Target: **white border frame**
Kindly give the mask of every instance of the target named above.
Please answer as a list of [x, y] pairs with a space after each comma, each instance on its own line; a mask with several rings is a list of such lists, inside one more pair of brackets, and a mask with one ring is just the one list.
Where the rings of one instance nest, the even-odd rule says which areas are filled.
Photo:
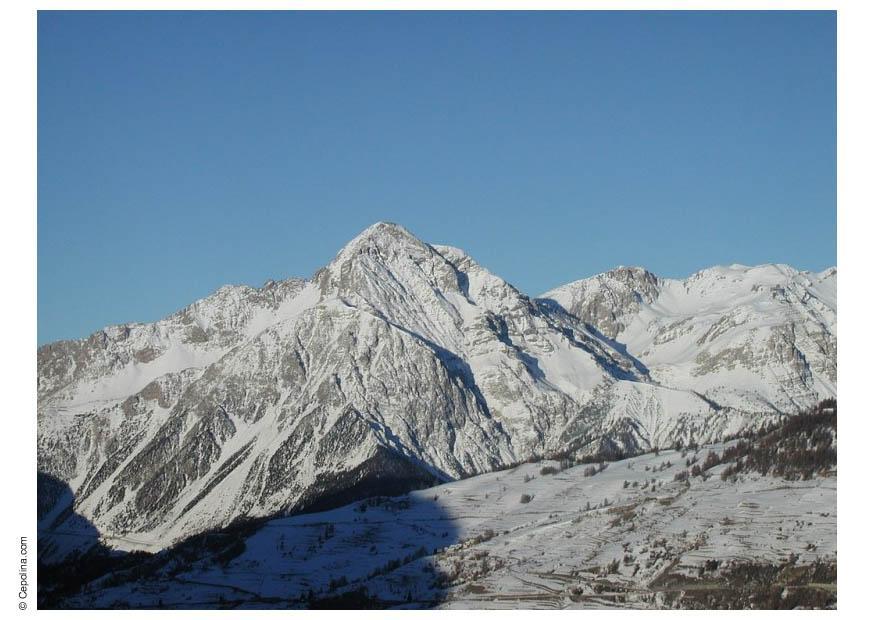
[[[17, 565], [19, 535], [30, 538], [31, 558], [36, 559], [35, 503], [36, 453], [36, 161], [36, 10], [137, 10], [220, 9], [249, 10], [378, 9], [385, 10], [476, 9], [480, 10], [521, 9], [556, 10], [838, 10], [838, 250], [840, 326], [839, 367], [839, 397], [842, 405], [839, 492], [839, 615], [850, 615], [870, 608], [868, 569], [873, 556], [868, 490], [872, 480], [868, 450], [875, 448], [874, 411], [867, 408], [870, 358], [875, 352], [873, 340], [873, 249], [872, 182], [875, 166], [871, 152], [875, 144], [873, 82], [875, 51], [872, 1], [775, 0], [769, 1], [636, 0], [592, 1], [546, 0], [542, 2], [480, 0], [408, 1], [389, 0], [284, 2], [279, 0], [123, 1], [7, 0], [0, 12], [0, 64], [4, 86], [0, 99], [4, 124], [2, 153], [3, 201], [0, 252], [3, 297], [0, 303], [0, 324], [4, 329], [0, 374], [4, 387], [1, 413], [6, 419], [2, 434], [5, 477], [2, 550], [8, 565], [0, 584], [2, 608], [18, 614], [33, 613], [36, 606], [36, 570], [32, 564], [27, 611], [16, 610], [18, 582], [12, 567]], [[519, 617], [528, 610], [504, 612], [438, 612], [451, 615]], [[382, 618], [385, 612], [304, 612], [286, 613], [359, 616], [363, 618]], [[219, 611], [166, 611], [162, 617], [200, 618]], [[567, 617], [575, 612], [546, 612], [541, 617]], [[687, 612], [687, 617], [707, 617], [711, 612]], [[150, 611], [129, 611], [123, 615], [139, 616]], [[659, 612], [634, 612], [645, 616]], [[234, 612], [246, 616], [256, 612]], [[41, 611], [49, 615], [66, 613]]]

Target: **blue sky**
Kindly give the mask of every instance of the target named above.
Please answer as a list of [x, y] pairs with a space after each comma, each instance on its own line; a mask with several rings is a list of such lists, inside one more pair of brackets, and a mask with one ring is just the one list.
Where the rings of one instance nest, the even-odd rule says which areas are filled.
[[818, 271], [836, 263], [835, 18], [833, 13], [612, 13], [40, 13], [38, 37], [38, 341], [83, 337], [107, 324], [156, 320], [227, 283], [262, 284], [267, 278], [308, 277], [363, 228], [380, 219], [399, 222], [426, 241], [461, 246], [483, 264], [530, 295], [620, 265], [642, 265], [662, 276], [684, 276], [712, 264], [780, 262]]

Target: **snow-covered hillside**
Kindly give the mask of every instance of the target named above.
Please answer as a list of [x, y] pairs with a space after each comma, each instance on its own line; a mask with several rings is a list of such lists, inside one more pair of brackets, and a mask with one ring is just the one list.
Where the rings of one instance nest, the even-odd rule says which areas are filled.
[[399, 225], [379, 223], [361, 233], [309, 280], [272, 281], [260, 289], [230, 286], [157, 323], [109, 327], [84, 340], [54, 343], [39, 349], [38, 443], [41, 540], [53, 543], [45, 558], [63, 559], [77, 528], [92, 528], [112, 548], [159, 550], [187, 537], [246, 518], [263, 518], [336, 506], [377, 493], [400, 492], [490, 471], [544, 455], [627, 454], [680, 443], [717, 441], [835, 393], [835, 271], [814, 276], [778, 266], [714, 269], [684, 281], [665, 281], [631, 269], [570, 285], [534, 301], [454, 247], [425, 244]]
[[[67, 604], [74, 607], [304, 607], [325, 605], [472, 608], [774, 606], [773, 596], [788, 606], [834, 603], [836, 547], [836, 502], [835, 453], [808, 473], [788, 479], [752, 471], [733, 471], [738, 440], [727, 443], [651, 453], [616, 462], [563, 468], [559, 462], [532, 463], [395, 497], [364, 500], [334, 510], [268, 521], [253, 532], [154, 558], [133, 576], [120, 569], [95, 581]], [[785, 433], [785, 443], [764, 442], [785, 450], [810, 430]], [[825, 444], [833, 446], [828, 425], [817, 429]]]

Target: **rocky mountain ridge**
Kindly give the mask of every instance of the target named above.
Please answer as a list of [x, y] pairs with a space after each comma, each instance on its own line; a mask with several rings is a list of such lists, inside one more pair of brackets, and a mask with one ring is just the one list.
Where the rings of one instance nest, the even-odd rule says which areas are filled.
[[335, 506], [386, 489], [402, 490], [485, 472], [544, 454], [634, 453], [652, 447], [714, 440], [835, 395], [835, 271], [809, 274], [778, 266], [716, 268], [683, 281], [663, 280], [643, 270], [619, 270], [568, 285], [532, 300], [454, 247], [425, 244], [399, 225], [379, 223], [365, 230], [311, 279], [271, 282], [261, 288], [227, 287], [157, 323], [109, 327], [84, 340], [53, 343], [38, 350], [38, 454], [40, 473], [63, 484], [44, 484], [40, 490], [40, 532], [58, 559], [76, 547], [83, 516], [112, 547], [157, 550], [188, 536], [240, 520]]

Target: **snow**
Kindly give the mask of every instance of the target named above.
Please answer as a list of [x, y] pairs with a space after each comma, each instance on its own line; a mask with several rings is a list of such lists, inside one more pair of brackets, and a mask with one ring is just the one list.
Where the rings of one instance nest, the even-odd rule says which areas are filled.
[[[823, 365], [835, 367], [835, 359], [825, 354], [817, 338], [834, 339], [836, 327], [835, 268], [816, 274], [798, 271], [787, 265], [768, 264], [751, 267], [735, 264], [702, 270], [685, 279], [656, 278], [656, 296], [651, 302], [643, 298], [626, 309], [620, 319], [623, 326], [616, 339], [648, 368], [651, 379], [665, 386], [699, 392], [726, 406], [742, 410], [765, 411], [773, 407], [792, 411], [807, 406], [817, 399], [835, 396], [835, 380], [818, 369]], [[571, 283], [544, 294], [544, 298], [553, 299], [569, 311], [600, 296], [608, 300], [632, 291], [626, 281], [609, 273]], [[778, 358], [773, 346], [785, 339], [780, 330], [793, 329], [791, 343], [805, 359], [811, 372], [810, 380], [785, 374], [787, 362]], [[709, 357], [716, 360], [717, 367], [702, 370]]]
[[131, 362], [113, 374], [79, 384], [72, 393], [67, 406], [72, 407], [123, 399], [139, 392], [150, 383], [162, 376], [189, 368], [203, 368], [217, 361], [223, 356], [224, 350], [199, 349], [173, 341], [161, 356], [148, 363]]
[[[619, 570], [607, 578], [627, 590], [646, 591], [655, 578], [668, 571], [692, 574], [707, 561], [782, 562], [795, 553], [802, 564], [836, 557], [836, 478], [829, 476], [795, 482], [745, 473], [735, 482], [720, 480], [721, 465], [711, 471], [708, 479], [692, 478], [690, 487], [673, 479], [688, 458], [703, 459], [710, 449], [719, 452], [731, 444], [720, 444], [683, 454], [670, 450], [612, 463], [596, 475], [587, 475], [587, 464], [544, 475], [540, 469], [555, 462], [526, 464], [386, 500], [359, 502], [330, 511], [273, 520], [245, 540], [245, 551], [225, 566], [197, 564], [189, 570], [88, 593], [88, 604], [101, 607], [119, 599], [152, 606], [159, 595], [164, 605], [186, 604], [186, 596], [205, 603], [220, 599], [259, 607], [266, 598], [293, 601], [311, 589], [318, 597], [330, 594], [330, 581], [344, 577], [350, 584], [333, 592], [364, 586], [370, 594], [402, 603], [411, 592], [414, 600], [451, 608], [612, 606], [609, 598], [587, 597], [585, 604], [572, 598], [573, 587], [589, 593], [598, 570], [619, 559]], [[459, 577], [448, 586], [435, 586], [435, 575], [459, 572]], [[402, 566], [376, 575], [393, 560]], [[425, 556], [410, 560], [421, 546]], [[533, 498], [527, 504], [519, 501], [525, 493]]]
[[267, 309], [260, 309], [250, 320], [244, 332], [248, 338], [253, 338], [276, 323], [293, 320], [306, 310], [316, 305], [320, 298], [320, 292], [313, 282], [308, 282], [298, 293], [284, 300], [277, 310]]

